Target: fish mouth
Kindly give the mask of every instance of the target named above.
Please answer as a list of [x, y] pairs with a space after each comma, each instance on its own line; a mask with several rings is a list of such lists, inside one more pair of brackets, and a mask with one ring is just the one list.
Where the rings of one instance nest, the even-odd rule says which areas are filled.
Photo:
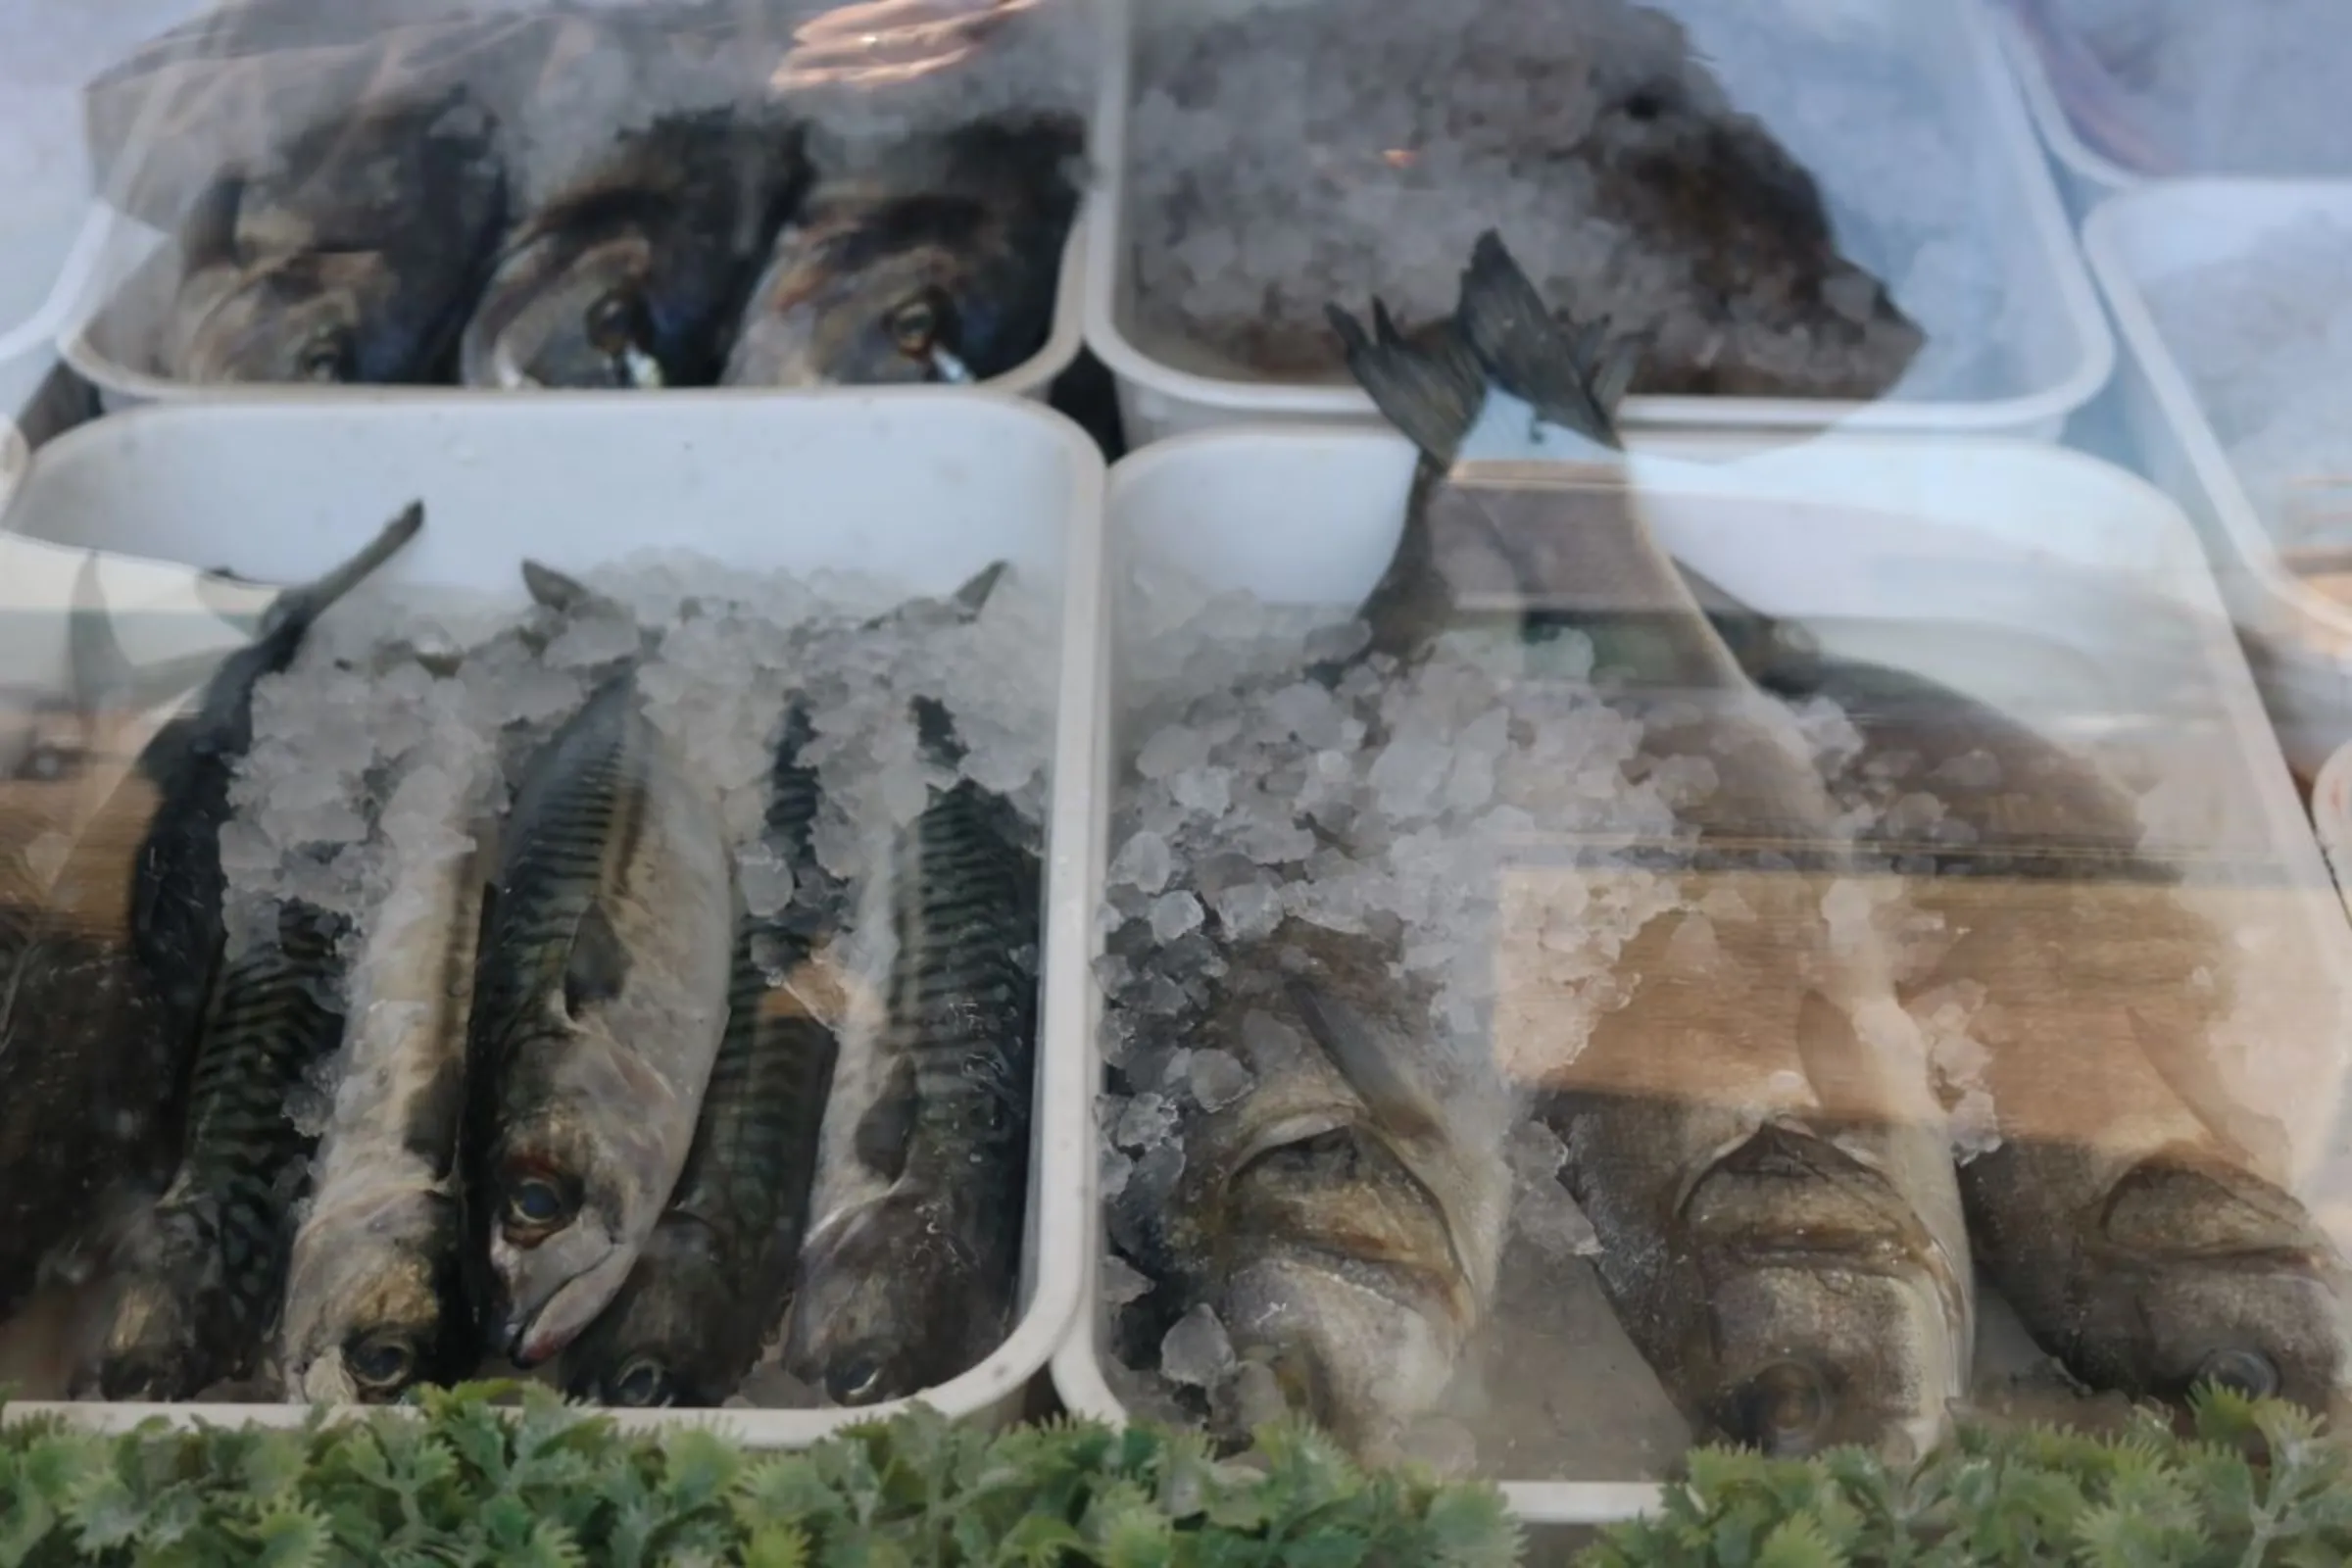
[[564, 1350], [602, 1312], [621, 1288], [635, 1260], [629, 1251], [615, 1248], [610, 1254], [560, 1284], [536, 1309], [518, 1309], [506, 1323], [500, 1335], [510, 1360], [524, 1370], [534, 1369]]
[[309, 1364], [296, 1370], [288, 1381], [302, 1399], [313, 1404], [349, 1404], [361, 1402], [358, 1388], [339, 1349], [330, 1349]]

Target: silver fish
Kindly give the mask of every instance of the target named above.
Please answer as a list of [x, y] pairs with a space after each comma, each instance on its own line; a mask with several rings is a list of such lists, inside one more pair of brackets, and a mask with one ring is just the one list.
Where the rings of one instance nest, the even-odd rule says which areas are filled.
[[[891, 895], [896, 944], [881, 1042], [885, 1085], [857, 1129], [857, 1157], [887, 1189], [827, 1218], [809, 1242], [787, 1342], [787, 1365], [842, 1404], [862, 1405], [913, 1395], [970, 1370], [1000, 1343], [1014, 1304], [1027, 1205], [1032, 1103], [1037, 1045], [1040, 866], [1009, 805], [966, 779], [939, 791], [900, 844]], [[945, 710], [926, 700], [915, 705], [925, 750], [936, 760], [953, 766], [960, 748]]]
[[[1741, 673], [1647, 530], [1627, 481], [1614, 409], [1633, 378], [1633, 353], [1560, 324], [1493, 233], [1476, 247], [1452, 327], [1418, 348], [1377, 311], [1372, 331], [1333, 311], [1356, 379], [1422, 451], [1398, 565], [1367, 611], [1376, 645], [1404, 648], [1478, 601], [1540, 606], [1544, 617], [1589, 636], [1613, 706], [1641, 719], [1647, 761], [1702, 760], [1716, 784], [1680, 811], [1690, 839], [1609, 849], [1681, 885], [1686, 906], [1716, 892], [1737, 892], [1748, 915], [1709, 922], [1693, 911], [1652, 918], [1619, 956], [1633, 998], [1595, 1020], [1591, 1037], [1510, 1062], [1570, 1151], [1562, 1177], [1600, 1234], [1600, 1280], [1631, 1336], [1698, 1432], [1791, 1454], [1841, 1442], [1922, 1452], [1945, 1431], [1950, 1402], [1966, 1393], [1974, 1328], [1971, 1261], [1943, 1126], [1918, 1033], [1895, 1002], [1886, 952], [1865, 934], [1841, 942], [1826, 912], [1833, 890], [1855, 868], [1834, 826], [1835, 811], [1788, 720]], [[1459, 447], [1483, 408], [1488, 375], [1584, 440], [1574, 463], [1456, 467]], [[1562, 873], [1580, 882], [1609, 870], [1571, 864]]]
[[464, 1155], [472, 1248], [490, 1275], [483, 1316], [493, 1346], [526, 1368], [561, 1352], [608, 1304], [622, 1286], [678, 1181], [725, 1026], [735, 903], [731, 865], [716, 807], [639, 709], [633, 672], [611, 681], [532, 760], [506, 825], [478, 959], [469, 1045], [469, 1109]]
[[307, 1187], [308, 1162], [318, 1140], [296, 1124], [287, 1102], [309, 1075], [332, 1056], [341, 1039], [342, 922], [292, 904], [280, 908], [276, 938], [231, 959], [220, 978], [197, 1053], [184, 1154], [172, 1184], [119, 1258], [113, 1309], [94, 1382], [110, 1400], [172, 1400], [189, 1398], [217, 1382], [250, 1376], [268, 1348], [281, 1298], [296, 1205]]
[[426, 806], [438, 808], [429, 838], [397, 846], [393, 880], [356, 965], [346, 1063], [320, 1152], [312, 1207], [294, 1241], [282, 1329], [283, 1370], [288, 1397], [315, 1402], [384, 1401], [419, 1382], [446, 1384], [465, 1374], [478, 1347], [463, 1273], [465, 1239], [456, 1166], [464, 1099], [467, 1027], [483, 896], [491, 860], [480, 781], [459, 780]]

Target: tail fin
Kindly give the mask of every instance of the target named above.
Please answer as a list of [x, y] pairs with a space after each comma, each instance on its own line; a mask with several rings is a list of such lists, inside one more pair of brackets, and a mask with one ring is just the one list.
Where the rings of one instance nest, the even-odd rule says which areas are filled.
[[1410, 343], [1399, 333], [1384, 303], [1373, 300], [1371, 332], [1337, 305], [1326, 306], [1326, 317], [1343, 342], [1348, 368], [1385, 416], [1433, 462], [1449, 466], [1483, 411], [1487, 395], [1487, 378], [1470, 345], [1451, 322], [1434, 331], [1426, 347]]
[[310, 584], [286, 590], [265, 615], [265, 636], [273, 636], [287, 631], [299, 638], [313, 622], [405, 548], [423, 529], [424, 509], [420, 502], [411, 504], [352, 558]]
[[1463, 276], [1455, 320], [1483, 368], [1506, 391], [1529, 402], [1543, 418], [1610, 446], [1620, 445], [1615, 414], [1629, 387], [1645, 346], [1636, 337], [1609, 343], [1605, 321], [1573, 328], [1556, 318], [1494, 230], [1481, 235]]

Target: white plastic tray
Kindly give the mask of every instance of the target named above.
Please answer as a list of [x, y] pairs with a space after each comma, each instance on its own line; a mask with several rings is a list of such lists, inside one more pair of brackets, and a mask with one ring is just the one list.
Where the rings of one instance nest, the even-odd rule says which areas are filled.
[[[2189, 726], [2218, 827], [2206, 850], [2235, 864], [2263, 867], [2267, 915], [2291, 936], [2259, 956], [2257, 984], [2293, 990], [2296, 1045], [2230, 1080], [2287, 1126], [2293, 1166], [2314, 1188], [2343, 1186], [2336, 1110], [2352, 1042], [2352, 935], [2193, 535], [2176, 507], [2138, 478], [2075, 453], [2026, 443], [1836, 435], [1728, 462], [1744, 445], [1735, 436], [1662, 435], [1636, 441], [1650, 514], [1670, 550], [1766, 612], [1818, 619], [1830, 651], [1909, 666], [2032, 722], [2060, 715], [2155, 714], [2165, 726]], [[1272, 602], [1326, 605], [1352, 603], [1376, 582], [1397, 539], [1413, 455], [1395, 436], [1344, 424], [1195, 434], [1158, 445], [1121, 463], [1111, 476], [1104, 602], [1116, 608], [1126, 588], [1126, 552], [1140, 542], [1214, 588], [1246, 588]], [[1100, 1226], [1088, 1232], [1090, 1304], [1053, 1365], [1055, 1386], [1073, 1412], [1117, 1421], [1123, 1414], [1098, 1360]], [[1652, 1504], [1656, 1489], [1639, 1484], [1510, 1481], [1512, 1504], [1533, 1521], [1578, 1524], [1626, 1517]], [[1125, 748], [1118, 740], [1122, 672], [1111, 659], [1100, 793], [1112, 806]], [[1916, 618], [1972, 623], [1990, 635], [1906, 641], [1899, 622]], [[1084, 883], [1095, 901], [1104, 888], [1107, 828], [1098, 822]]]
[[2272, 233], [2325, 215], [2352, 226], [2352, 182], [2203, 179], [2150, 185], [2103, 204], [2084, 226], [2084, 248], [2130, 350], [2119, 383], [2125, 416], [2150, 476], [2179, 500], [2203, 533], [2230, 607], [2261, 657], [2264, 688], [2291, 763], [2308, 778], [2352, 735], [2352, 611], [2297, 579], [2281, 565], [2269, 524], [2257, 510], [2200, 405], [2192, 383], [2169, 348], [2147, 302], [2147, 290], [2164, 278], [2253, 255]]
[[[1086, 872], [1094, 828], [1099, 662], [1083, 656], [1099, 645], [1101, 456], [1072, 424], [1014, 399], [968, 390], [912, 389], [748, 400], [683, 390], [650, 402], [556, 392], [532, 398], [153, 408], [94, 423], [44, 446], [4, 523], [30, 537], [292, 582], [325, 569], [413, 498], [427, 504], [426, 531], [383, 570], [383, 579], [520, 596], [517, 561], [526, 554], [575, 571], [646, 548], [690, 548], [756, 568], [887, 570], [919, 592], [950, 591], [990, 560], [1009, 559], [1062, 591], [1064, 643], [1048, 840], [1046, 962], [1022, 1312], [1005, 1342], [981, 1365], [920, 1397], [948, 1415], [989, 1418], [1014, 1402], [1067, 1334], [1084, 1293], [1093, 1149]], [[901, 1408], [615, 1413], [632, 1427], [717, 1423], [755, 1446], [793, 1446]], [[119, 1431], [147, 1418], [298, 1424], [301, 1407], [89, 1404], [10, 1405], [11, 1418], [48, 1411]]]
[[[162, 375], [152, 358], [177, 285], [179, 259], [178, 240], [119, 213], [112, 219], [75, 280], [63, 316], [62, 351], [67, 364], [95, 387], [108, 413], [157, 401], [340, 402], [354, 399], [461, 400], [468, 403], [515, 394], [491, 389], [443, 386], [387, 387], [240, 386], [197, 385]], [[1078, 354], [1083, 342], [1081, 295], [1089, 206], [1100, 197], [1090, 196], [1078, 214], [1063, 253], [1050, 336], [1037, 355], [981, 387], [1042, 401]], [[633, 403], [675, 399], [680, 391], [600, 393]], [[738, 397], [766, 396], [766, 389], [699, 389]]]
[[[2083, 270], [2072, 230], [1979, 0], [1912, 0], [1891, 12], [1916, 30], [1921, 53], [1965, 76], [1981, 117], [1969, 133], [1992, 151], [2007, 198], [2001, 228], [1986, 236], [2008, 280], [2009, 326], [2034, 355], [2031, 390], [1989, 401], [1877, 401], [1676, 397], [1636, 397], [1625, 406], [1630, 426], [1668, 429], [1816, 430], [1826, 428], [1989, 433], [2056, 441], [2069, 416], [2106, 386], [2114, 359], [2113, 341]], [[1129, 442], [1135, 447], [1187, 431], [1246, 422], [1371, 418], [1370, 401], [1353, 389], [1193, 374], [1161, 362], [1128, 334], [1133, 306], [1124, 180], [1132, 65], [1130, 0], [1103, 0], [1106, 68], [1095, 127], [1102, 185], [1093, 202], [1083, 293], [1087, 344], [1115, 374]], [[1246, 9], [1250, 0], [1221, 0], [1228, 9]]]
[[2149, 177], [2128, 170], [2084, 143], [2054, 87], [2040, 47], [2005, 0], [1984, 0], [1997, 15], [1995, 22], [2033, 122], [2056, 168], [2069, 210], [2080, 220], [2111, 196], [2137, 189], [2150, 182]]

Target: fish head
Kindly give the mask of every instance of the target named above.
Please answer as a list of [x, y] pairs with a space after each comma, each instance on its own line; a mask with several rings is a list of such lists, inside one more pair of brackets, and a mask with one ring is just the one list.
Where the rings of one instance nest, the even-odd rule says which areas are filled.
[[977, 1304], [995, 1293], [982, 1260], [960, 1242], [961, 1225], [953, 1199], [921, 1193], [900, 1184], [864, 1205], [838, 1216], [811, 1238], [795, 1302], [786, 1357], [788, 1369], [841, 1406], [865, 1406], [916, 1395], [967, 1371], [993, 1340], [998, 1324], [981, 1322]]
[[501, 267], [465, 333], [462, 350], [463, 375], [468, 385], [525, 387], [652, 389], [665, 385], [652, 242], [643, 228], [626, 223], [585, 233], [560, 230], [540, 234], [513, 253]]
[[600, 1314], [621, 1288], [665, 1197], [637, 1175], [625, 1152], [572, 1119], [544, 1117], [519, 1121], [506, 1128], [489, 1167], [484, 1202], [492, 1284], [488, 1324], [495, 1343], [519, 1368], [534, 1368], [564, 1348]]
[[904, 199], [861, 220], [831, 228], [810, 225], [787, 231], [758, 288], [730, 359], [727, 378], [731, 383], [790, 387], [971, 381], [991, 372], [973, 367], [1001, 357], [1002, 309], [982, 288], [976, 251], [988, 219], [978, 204], [953, 195]]
[[373, 253], [308, 252], [253, 270], [218, 292], [184, 338], [175, 369], [186, 379], [204, 383], [347, 383], [381, 378], [368, 328], [381, 305], [393, 296], [397, 286], [381, 257]]
[[194, 1295], [173, 1271], [140, 1272], [122, 1281], [116, 1294], [96, 1378], [100, 1397], [117, 1402], [168, 1402], [191, 1396], [207, 1365], [201, 1325], [194, 1309]]
[[1763, 364], [1716, 357], [1711, 346], [1662, 344], [1658, 363], [1688, 362], [1670, 390], [1719, 395], [1877, 397], [1901, 376], [1925, 344], [1925, 333], [1896, 304], [1881, 280], [1840, 254], [1818, 182], [1755, 119], [1732, 111], [1714, 92], [1679, 74], [1637, 75], [1620, 85], [1595, 121], [1589, 144], [1602, 210], [1687, 268], [1692, 282], [1733, 318], [1766, 327], [1787, 348]]
[[1898, 1460], [1925, 1454], [1942, 1437], [1953, 1401], [1965, 1395], [1966, 1313], [1946, 1259], [1896, 1191], [1854, 1157], [1800, 1129], [1769, 1124], [1708, 1169], [1685, 1200], [1679, 1219], [1682, 1242], [1700, 1264], [1704, 1305], [1681, 1353], [1686, 1410], [1706, 1439], [1752, 1447], [1775, 1457], [1797, 1457], [1843, 1446], [1868, 1446]]
[[724, 1314], [742, 1294], [712, 1232], [700, 1222], [672, 1214], [656, 1228], [626, 1285], [612, 1303], [564, 1353], [561, 1382], [572, 1396], [615, 1408], [716, 1407], [733, 1394], [743, 1368], [729, 1362], [730, 1336], [714, 1316]]
[[314, 1403], [392, 1402], [417, 1383], [443, 1383], [463, 1372], [473, 1339], [461, 1271], [463, 1244], [455, 1202], [436, 1194], [415, 1201], [410, 1194], [372, 1214], [332, 1218], [325, 1224], [306, 1224], [290, 1269], [283, 1339], [286, 1387], [292, 1395]]
[[2085, 1359], [2119, 1363], [2098, 1368], [2130, 1392], [2178, 1402], [2208, 1382], [2251, 1397], [2280, 1397], [2328, 1415], [2344, 1409], [2348, 1348], [2345, 1270], [2340, 1255], [2298, 1201], [2278, 1189], [2220, 1158], [2158, 1156], [2142, 1163], [2110, 1191], [2100, 1228], [2101, 1287], [2090, 1303], [2082, 1340]]
[[1477, 1303], [1440, 1202], [1362, 1114], [1335, 1110], [1295, 1115], [1268, 1124], [1227, 1184], [1213, 1245], [1224, 1254], [1220, 1312], [1239, 1359], [1268, 1366], [1288, 1405], [1354, 1445], [1376, 1446], [1439, 1404], [1477, 1318]]

